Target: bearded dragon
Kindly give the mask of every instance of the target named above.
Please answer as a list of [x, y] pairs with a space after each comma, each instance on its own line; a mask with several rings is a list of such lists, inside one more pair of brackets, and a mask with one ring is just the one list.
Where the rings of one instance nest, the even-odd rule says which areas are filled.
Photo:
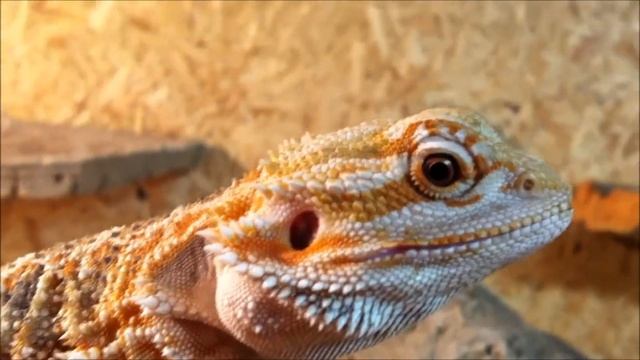
[[21, 257], [1, 268], [1, 352], [3, 357], [47, 359], [104, 358], [333, 358], [373, 345], [409, 327], [443, 305], [456, 292], [483, 279], [486, 275], [546, 244], [563, 232], [572, 219], [571, 189], [544, 163], [509, 145], [478, 113], [449, 109], [431, 109], [398, 121], [369, 122], [332, 133], [285, 142], [250, 172], [221, 193], [173, 210], [169, 215], [99, 233]]

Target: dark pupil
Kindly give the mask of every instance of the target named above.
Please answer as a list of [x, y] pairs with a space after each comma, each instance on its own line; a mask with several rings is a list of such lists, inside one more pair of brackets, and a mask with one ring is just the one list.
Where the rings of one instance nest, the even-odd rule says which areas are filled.
[[446, 154], [433, 154], [426, 157], [422, 165], [422, 170], [425, 177], [429, 181], [434, 185], [442, 187], [448, 186], [458, 180], [459, 176], [459, 170], [457, 162], [453, 156]]

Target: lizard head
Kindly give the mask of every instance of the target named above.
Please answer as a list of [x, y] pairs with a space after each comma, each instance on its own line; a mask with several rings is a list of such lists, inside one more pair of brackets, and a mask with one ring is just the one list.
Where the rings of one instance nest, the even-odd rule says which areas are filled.
[[551, 241], [567, 227], [572, 217], [570, 188], [544, 163], [511, 146], [477, 114], [447, 109], [434, 109], [394, 122], [370, 123], [328, 134], [286, 143], [223, 196], [226, 218], [204, 232], [208, 244], [205, 248], [214, 261], [217, 279], [215, 301], [220, 322], [234, 336], [263, 355], [279, 357], [333, 357], [372, 345], [412, 324], [435, 310], [458, 290], [480, 280], [493, 271]]

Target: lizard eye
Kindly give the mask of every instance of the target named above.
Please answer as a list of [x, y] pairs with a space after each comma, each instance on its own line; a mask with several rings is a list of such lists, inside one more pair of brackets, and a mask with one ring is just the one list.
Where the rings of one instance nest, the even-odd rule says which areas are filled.
[[443, 153], [441, 154], [432, 154], [427, 156], [422, 163], [422, 172], [426, 179], [436, 186], [441, 187], [445, 187], [450, 185], [460, 179], [460, 173], [459, 166], [456, 159], [449, 154]]
[[473, 159], [467, 150], [457, 142], [432, 137], [423, 139], [411, 156], [410, 178], [413, 184], [422, 194], [436, 199], [453, 197], [461, 194], [473, 185], [476, 170]]

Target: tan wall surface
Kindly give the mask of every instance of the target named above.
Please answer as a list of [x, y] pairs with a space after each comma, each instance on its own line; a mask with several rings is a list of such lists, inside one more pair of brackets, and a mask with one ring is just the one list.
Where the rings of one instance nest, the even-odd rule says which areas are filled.
[[253, 166], [268, 148], [272, 148], [283, 139], [300, 135], [305, 131], [324, 132], [376, 117], [397, 117], [436, 105], [460, 105], [486, 111], [507, 133], [560, 168], [572, 181], [587, 178], [638, 183], [638, 103], [638, 2], [398, 3], [241, 3], [166, 2], [34, 3], [2, 2], [2, 109], [14, 117], [56, 122], [85, 123], [198, 137], [226, 147], [246, 166]]

